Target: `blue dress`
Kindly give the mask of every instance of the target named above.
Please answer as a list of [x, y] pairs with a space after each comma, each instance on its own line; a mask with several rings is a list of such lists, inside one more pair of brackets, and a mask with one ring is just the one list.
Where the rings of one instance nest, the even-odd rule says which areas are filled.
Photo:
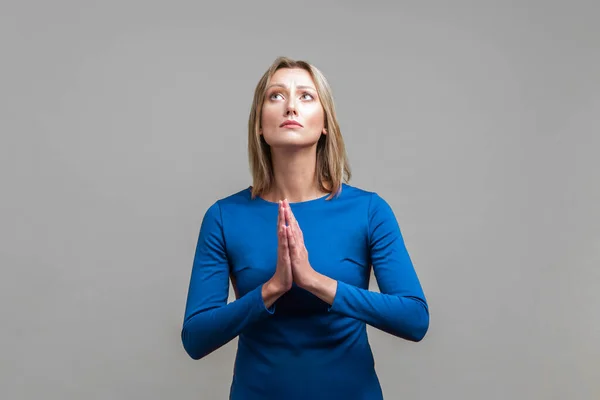
[[[338, 281], [337, 292], [331, 305], [295, 285], [267, 309], [262, 298], [262, 285], [271, 278], [276, 268], [278, 204], [259, 198], [252, 199], [249, 188], [217, 201], [207, 210], [201, 225], [194, 258], [181, 337], [184, 348], [192, 359], [200, 359], [239, 336], [229, 399], [255, 400], [282, 399], [319, 399], [383, 399], [366, 330], [367, 324], [403, 339], [416, 342], [424, 338], [429, 326], [428, 305], [392, 209], [378, 194], [343, 184], [341, 193], [329, 201], [326, 197], [290, 205], [302, 231], [311, 266], [318, 272]], [[368, 291], [371, 266], [381, 292]], [[237, 299], [227, 304], [230, 278], [234, 285]]]

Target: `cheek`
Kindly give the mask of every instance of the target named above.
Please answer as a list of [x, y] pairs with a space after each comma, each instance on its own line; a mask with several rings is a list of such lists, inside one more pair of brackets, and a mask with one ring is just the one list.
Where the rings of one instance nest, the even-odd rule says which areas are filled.
[[321, 106], [316, 106], [307, 110], [306, 117], [307, 121], [310, 121], [310, 124], [314, 126], [320, 126], [324, 124], [324, 112]]
[[277, 121], [277, 117], [278, 113], [275, 107], [269, 106], [267, 107], [263, 107], [262, 111], [261, 122], [263, 126], [269, 126], [276, 123]]

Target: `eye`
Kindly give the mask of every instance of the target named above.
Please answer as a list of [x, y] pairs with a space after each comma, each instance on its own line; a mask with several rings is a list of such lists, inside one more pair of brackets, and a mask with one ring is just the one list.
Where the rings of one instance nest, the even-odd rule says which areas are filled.
[[278, 100], [277, 96], [279, 96], [280, 99], [284, 97], [280, 94], [282, 93], [275, 92], [271, 94], [269, 96], [270, 101], [271, 100]]
[[311, 93], [306, 92], [301, 95], [303, 96], [301, 96], [303, 100], [313, 100], [314, 98]]

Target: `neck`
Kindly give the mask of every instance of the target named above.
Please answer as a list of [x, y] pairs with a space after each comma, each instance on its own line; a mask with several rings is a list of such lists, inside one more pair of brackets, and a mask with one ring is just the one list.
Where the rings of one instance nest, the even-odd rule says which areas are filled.
[[291, 203], [312, 200], [327, 194], [321, 189], [316, 176], [316, 149], [313, 147], [300, 150], [288, 151], [277, 149], [272, 149], [272, 158], [274, 174], [274, 184], [271, 190], [266, 196], [270, 201], [275, 201], [286, 199]]

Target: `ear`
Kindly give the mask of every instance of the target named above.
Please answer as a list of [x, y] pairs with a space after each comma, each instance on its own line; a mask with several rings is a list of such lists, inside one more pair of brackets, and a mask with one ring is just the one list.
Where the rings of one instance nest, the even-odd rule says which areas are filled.
[[325, 128], [323, 128], [323, 134], [326, 135], [327, 133], [327, 129]]

